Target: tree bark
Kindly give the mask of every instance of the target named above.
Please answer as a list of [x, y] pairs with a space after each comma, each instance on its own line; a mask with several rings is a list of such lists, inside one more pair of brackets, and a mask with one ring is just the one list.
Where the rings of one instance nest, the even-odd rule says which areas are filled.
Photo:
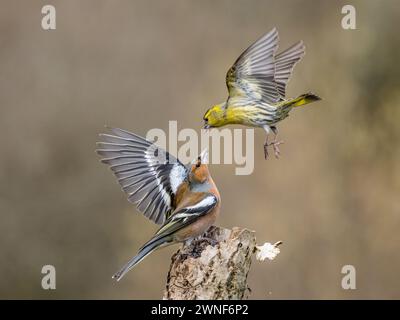
[[230, 299], [242, 299], [246, 297], [247, 288], [247, 277], [251, 264], [253, 254], [256, 250], [256, 244], [255, 233], [252, 231], [235, 227], [231, 230], [217, 227], [211, 227], [203, 237], [194, 240], [190, 243], [186, 243], [173, 255], [171, 264], [167, 279], [166, 287], [163, 299], [181, 300]]

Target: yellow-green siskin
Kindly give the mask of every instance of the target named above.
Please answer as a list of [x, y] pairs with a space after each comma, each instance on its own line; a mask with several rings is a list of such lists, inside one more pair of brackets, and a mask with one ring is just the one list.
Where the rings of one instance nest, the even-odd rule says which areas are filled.
[[[276, 54], [279, 38], [276, 28], [259, 39], [242, 53], [227, 73], [226, 79], [229, 95], [227, 100], [208, 109], [204, 116], [204, 128], [220, 127], [230, 124], [239, 124], [247, 126], [264, 128], [267, 134], [264, 146], [265, 159], [268, 157], [268, 146], [273, 145], [275, 155], [278, 159], [280, 152], [278, 146], [283, 141], [278, 141], [276, 124], [287, 117], [290, 111], [294, 107], [302, 106], [322, 99], [312, 93], [307, 93], [293, 99], [285, 99], [286, 86], [296, 63], [305, 55], [305, 47], [302, 40], [280, 53]], [[275, 134], [274, 141], [268, 143], [268, 136], [271, 131]]]

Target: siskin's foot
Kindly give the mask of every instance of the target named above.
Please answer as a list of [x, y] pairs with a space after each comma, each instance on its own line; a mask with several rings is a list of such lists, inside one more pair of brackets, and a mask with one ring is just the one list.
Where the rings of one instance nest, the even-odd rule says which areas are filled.
[[267, 160], [269, 154], [268, 153], [268, 145], [267, 141], [264, 145], [264, 152], [265, 160]]
[[280, 156], [280, 152], [279, 145], [280, 145], [284, 143], [284, 141], [279, 141], [275, 140], [271, 142], [266, 142], [264, 145], [264, 151], [265, 159], [267, 159], [269, 154], [268, 151], [268, 147], [272, 145], [274, 152], [275, 157], [276, 157], [278, 160]]

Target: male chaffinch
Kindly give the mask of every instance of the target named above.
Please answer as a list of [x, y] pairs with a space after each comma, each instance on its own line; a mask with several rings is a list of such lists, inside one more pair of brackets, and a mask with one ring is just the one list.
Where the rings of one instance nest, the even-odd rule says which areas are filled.
[[111, 128], [112, 134], [99, 134], [105, 140], [98, 143], [97, 153], [104, 157], [101, 161], [109, 165], [117, 178], [123, 190], [128, 196], [129, 201], [136, 204], [139, 211], [143, 213], [146, 217], [158, 224], [162, 224], [160, 228], [151, 239], [140, 248], [138, 254], [131, 259], [113, 278], [120, 280], [127, 272], [155, 250], [164, 246], [192, 239], [202, 234], [215, 222], [220, 210], [220, 195], [206, 164], [208, 155], [206, 149], [190, 164], [184, 165], [177, 159], [170, 154], [153, 143], [133, 133], [121, 129]]
[[[265, 160], [268, 156], [268, 146], [272, 145], [278, 159], [280, 152], [278, 146], [283, 141], [277, 141], [277, 129], [276, 124], [287, 117], [292, 108], [302, 106], [322, 99], [316, 95], [310, 92], [291, 99], [286, 99], [286, 88], [295, 64], [301, 60], [305, 53], [305, 47], [302, 40], [277, 55], [279, 37], [276, 27], [254, 43], [242, 53], [226, 74], [226, 83], [229, 93], [227, 100], [208, 109], [203, 118], [205, 128], [219, 127], [231, 124], [240, 124], [252, 127], [262, 127], [266, 132], [264, 147]], [[275, 136], [274, 142], [268, 143], [268, 135], [272, 131]]]

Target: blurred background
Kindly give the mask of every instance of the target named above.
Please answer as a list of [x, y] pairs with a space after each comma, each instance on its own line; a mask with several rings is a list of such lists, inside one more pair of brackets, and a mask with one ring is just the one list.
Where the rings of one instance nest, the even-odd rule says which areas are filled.
[[[285, 140], [281, 159], [263, 160], [264, 131], [256, 129], [255, 170], [251, 176], [235, 176], [235, 165], [212, 165], [211, 170], [223, 198], [222, 215], [217, 225], [229, 228], [239, 226], [255, 230], [259, 243], [282, 240], [281, 254], [272, 264], [254, 261], [249, 275], [250, 299], [400, 298], [400, 196], [399, 144], [400, 134], [400, 75], [398, 29], [400, 10], [397, 1], [350, 1], [356, 8], [357, 30], [343, 30], [341, 8], [349, 1], [245, 1], [146, 1], [10, 1], [3, 1], [0, 13], [0, 180], [0, 298], [109, 298], [136, 299], [161, 298], [171, 257], [177, 246], [161, 250], [150, 256], [118, 283], [110, 278], [158, 228], [142, 217], [128, 201], [109, 170], [100, 163], [94, 151], [98, 133], [104, 130], [104, 124], [121, 127], [142, 135], [152, 128], [168, 129], [168, 120], [178, 120], [178, 128], [201, 128], [204, 110], [226, 98], [225, 73], [240, 53], [256, 39], [275, 26], [279, 29], [281, 50], [301, 39], [306, 43], [307, 55], [296, 67], [288, 88], [288, 96], [293, 97], [310, 90], [323, 97], [323, 101], [292, 112], [290, 117], [279, 125], [280, 137]], [[41, 27], [41, 9], [47, 3], [56, 7], [57, 30], [45, 32]], [[41, 289], [41, 267], [47, 264], [55, 265], [57, 273], [57, 290]], [[354, 265], [357, 272], [357, 290], [343, 290], [341, 268], [346, 264]]]

